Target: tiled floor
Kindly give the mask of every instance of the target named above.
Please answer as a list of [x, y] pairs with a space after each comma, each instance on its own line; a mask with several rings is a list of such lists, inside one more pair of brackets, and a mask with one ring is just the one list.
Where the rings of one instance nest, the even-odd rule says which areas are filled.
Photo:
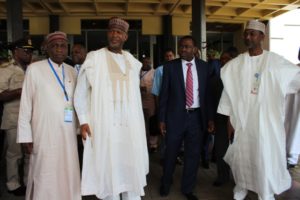
[[[161, 174], [161, 166], [159, 165], [159, 161], [158, 154], [150, 154], [150, 173], [148, 176], [148, 184], [145, 190], [146, 194], [143, 198], [143, 200], [185, 200], [184, 196], [181, 195], [180, 190], [180, 182], [181, 172], [182, 166], [177, 165], [174, 177], [174, 183], [172, 186], [171, 191], [169, 196], [163, 198], [159, 196], [158, 187], [159, 189], [159, 182]], [[215, 164], [211, 163], [210, 169], [206, 169], [200, 168], [198, 176], [198, 183], [195, 192], [199, 199], [200, 200], [232, 200], [232, 190], [234, 185], [233, 181], [221, 187], [217, 188], [212, 186], [212, 182], [213, 182], [216, 175], [216, 169]], [[300, 167], [289, 170], [293, 178], [293, 185], [291, 189], [275, 198], [278, 200], [300, 200]], [[12, 195], [7, 193], [5, 186], [4, 180], [5, 172], [4, 167], [3, 160], [1, 160], [0, 167], [0, 194], [1, 192], [0, 200], [24, 200], [24, 197], [16, 197]], [[253, 193], [250, 193], [246, 199], [249, 200], [256, 200], [257, 196]], [[92, 197], [84, 197], [83, 200], [95, 200], [98, 198]]]

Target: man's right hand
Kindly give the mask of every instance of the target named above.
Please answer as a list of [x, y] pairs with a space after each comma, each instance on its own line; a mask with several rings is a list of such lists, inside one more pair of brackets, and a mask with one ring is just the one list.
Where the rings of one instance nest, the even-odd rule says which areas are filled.
[[165, 136], [166, 132], [166, 124], [164, 122], [160, 122], [159, 126], [160, 132], [162, 136]]
[[83, 139], [84, 140], [86, 140], [87, 135], [90, 136], [91, 136], [91, 132], [88, 124], [82, 124], [80, 127], [80, 132]]

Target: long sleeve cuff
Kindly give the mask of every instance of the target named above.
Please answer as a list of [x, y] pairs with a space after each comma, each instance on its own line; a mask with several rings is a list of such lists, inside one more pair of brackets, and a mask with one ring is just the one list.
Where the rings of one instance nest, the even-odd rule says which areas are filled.
[[20, 133], [19, 129], [18, 131], [16, 143], [32, 143], [33, 141], [32, 135], [31, 131], [27, 131], [26, 133], [26, 131], [22, 131], [22, 133]]
[[83, 115], [78, 115], [78, 117], [80, 125], [87, 124], [91, 123], [90, 122], [89, 116], [85, 114]]
[[217, 113], [222, 114], [228, 116], [230, 115], [231, 111], [231, 110], [230, 106], [220, 105], [219, 106], [217, 110]]

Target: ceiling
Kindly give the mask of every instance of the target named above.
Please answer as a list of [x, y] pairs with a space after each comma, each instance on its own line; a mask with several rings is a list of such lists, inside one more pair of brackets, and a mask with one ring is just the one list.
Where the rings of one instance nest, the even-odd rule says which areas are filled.
[[[86, 17], [93, 16], [107, 17], [114, 16], [134, 17], [171, 15], [174, 16], [191, 17], [191, 0], [23, 0], [23, 17], [55, 15], [68, 16], [82, 16]], [[241, 23], [254, 18], [263, 20], [267, 20], [283, 13], [300, 7], [300, 0], [206, 0], [206, 18], [208, 22], [218, 22]], [[0, 18], [6, 18], [6, 9], [5, 0], [0, 0]]]

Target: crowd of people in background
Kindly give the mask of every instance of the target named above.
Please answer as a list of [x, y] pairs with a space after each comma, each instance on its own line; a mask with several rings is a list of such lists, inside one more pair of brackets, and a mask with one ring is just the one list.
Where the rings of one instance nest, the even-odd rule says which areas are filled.
[[[147, 184], [146, 176], [149, 172], [149, 154], [157, 153], [160, 157], [162, 168], [162, 175], [158, 189], [162, 197], [168, 196], [171, 190], [176, 163], [182, 165], [181, 192], [187, 200], [197, 200], [198, 196], [194, 193], [199, 166], [208, 169], [210, 161], [215, 161], [217, 170], [217, 176], [212, 184], [216, 187], [220, 187], [229, 182], [232, 176], [235, 183], [233, 194], [235, 200], [245, 200], [248, 191], [256, 192], [260, 200], [275, 200], [274, 195], [279, 194], [291, 187], [291, 179], [288, 169], [297, 166], [300, 152], [299, 144], [300, 140], [300, 67], [293, 64], [276, 54], [263, 49], [262, 45], [265, 35], [265, 24], [253, 19], [247, 23], [242, 37], [248, 50], [240, 54], [237, 48], [231, 47], [222, 51], [218, 58], [214, 51], [209, 51], [208, 62], [199, 58], [200, 49], [192, 36], [184, 36], [179, 39], [177, 59], [173, 49], [165, 49], [164, 54], [164, 62], [155, 68], [150, 57], [144, 56], [140, 61], [128, 52], [123, 50], [123, 45], [128, 38], [129, 23], [115, 16], [109, 20], [107, 34], [107, 46], [98, 50], [89, 52], [83, 44], [74, 44], [71, 48], [71, 57], [68, 57], [68, 39], [65, 33], [58, 31], [48, 34], [41, 47], [44, 57], [36, 61], [32, 57], [35, 49], [29, 36], [15, 41], [7, 46], [1, 45], [0, 54], [0, 70], [1, 132], [1, 155], [4, 150], [6, 169], [6, 186], [9, 193], [18, 196], [26, 196], [26, 200], [50, 200], [80, 199], [84, 195], [94, 195], [103, 200], [139, 200], [145, 195], [144, 188]], [[7, 54], [9, 48], [12, 60]]]

